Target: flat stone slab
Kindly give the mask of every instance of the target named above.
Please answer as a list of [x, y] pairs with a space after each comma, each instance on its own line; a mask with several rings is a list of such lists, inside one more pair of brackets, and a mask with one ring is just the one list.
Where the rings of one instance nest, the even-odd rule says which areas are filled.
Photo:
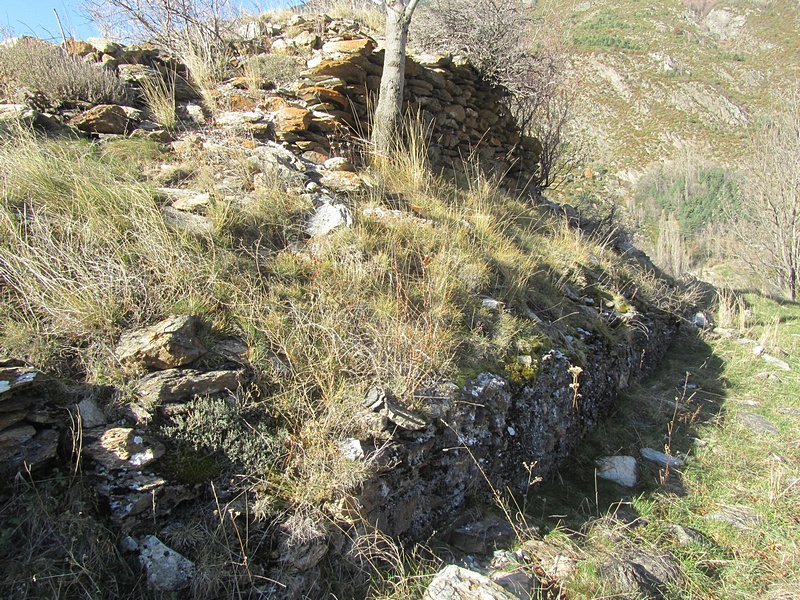
[[4, 399], [10, 396], [12, 392], [20, 390], [31, 385], [39, 374], [37, 370], [32, 368], [15, 366], [5, 366], [0, 362], [0, 400]]
[[668, 455], [650, 448], [642, 448], [640, 451], [641, 455], [647, 460], [655, 463], [663, 467], [676, 468], [685, 466], [685, 462], [681, 459], [677, 457]]
[[756, 512], [752, 509], [748, 507], [739, 505], [732, 506], [728, 505], [721, 505], [720, 509], [706, 515], [707, 519], [726, 523], [738, 529], [747, 530], [757, 526], [759, 522], [759, 518]]
[[771, 436], [775, 436], [779, 435], [779, 429], [771, 422], [762, 416], [752, 413], [745, 412], [738, 415], [738, 420], [750, 431], [754, 433]]
[[150, 374], [134, 383], [134, 391], [138, 395], [143, 406], [151, 407], [163, 404], [185, 401], [197, 396], [211, 395], [229, 390], [233, 391], [239, 387], [243, 375], [241, 371], [235, 370], [221, 370], [205, 372], [192, 369], [171, 369]]
[[165, 451], [163, 444], [151, 439], [142, 432], [127, 427], [111, 427], [101, 431], [89, 432], [83, 434], [88, 438], [97, 438], [85, 446], [83, 452], [89, 457], [109, 470], [128, 469], [139, 469], [151, 463], [163, 455]]
[[198, 318], [190, 315], [174, 315], [154, 325], [122, 334], [115, 353], [121, 362], [129, 364], [139, 363], [149, 368], [168, 369], [189, 364], [204, 354], [207, 350], [198, 337], [200, 322]]
[[140, 544], [140, 555], [139, 559], [146, 573], [148, 584], [156, 590], [167, 592], [177, 591], [189, 587], [193, 576], [194, 567], [193, 563], [179, 553], [165, 545], [156, 536], [150, 535], [144, 538]]

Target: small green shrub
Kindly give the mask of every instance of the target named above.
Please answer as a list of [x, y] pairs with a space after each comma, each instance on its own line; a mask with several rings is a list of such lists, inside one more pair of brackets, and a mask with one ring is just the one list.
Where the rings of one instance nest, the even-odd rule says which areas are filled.
[[195, 483], [209, 480], [225, 471], [238, 471], [253, 474], [264, 474], [272, 470], [285, 450], [270, 428], [266, 412], [237, 398], [199, 398], [189, 403], [187, 413], [174, 416], [171, 423], [161, 426], [160, 433], [169, 443], [170, 452], [167, 458], [168, 469], [180, 480]]
[[573, 39], [574, 44], [578, 46], [596, 47], [603, 48], [615, 48], [623, 50], [642, 50], [642, 45], [635, 41], [612, 34], [590, 34], [592, 35], [575, 36]]
[[24, 38], [13, 45], [0, 49], [0, 84], [6, 88], [1, 90], [6, 97], [13, 96], [13, 90], [18, 87], [41, 91], [50, 105], [55, 106], [70, 102], [83, 101], [95, 104], [107, 103], [118, 104], [127, 104], [130, 100], [130, 92], [115, 74], [99, 66], [85, 63], [79, 58], [68, 54], [59, 47], [37, 39]]

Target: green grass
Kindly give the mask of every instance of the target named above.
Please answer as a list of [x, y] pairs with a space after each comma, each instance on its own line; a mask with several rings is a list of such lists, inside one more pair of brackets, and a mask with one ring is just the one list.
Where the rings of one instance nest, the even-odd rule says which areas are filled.
[[[685, 576], [685, 582], [666, 596], [672, 598], [735, 598], [764, 597], [773, 586], [796, 584], [800, 575], [797, 541], [800, 530], [800, 495], [795, 482], [800, 456], [796, 434], [800, 417], [785, 410], [799, 408], [800, 385], [794, 372], [776, 371], [751, 353], [752, 346], [730, 338], [684, 333], [675, 344], [658, 372], [625, 395], [612, 416], [593, 433], [572, 463], [561, 470], [561, 481], [548, 484], [528, 499], [530, 517], [561, 536], [564, 531], [587, 531], [587, 524], [613, 510], [620, 502], [645, 520], [643, 525], [622, 534], [629, 540], [673, 553]], [[800, 306], [749, 294], [743, 295], [753, 316], [735, 315], [733, 320], [745, 326], [744, 335], [762, 344], [775, 355], [782, 348], [794, 370], [798, 369]], [[638, 458], [638, 449], [645, 446], [688, 455], [687, 466], [671, 476], [686, 491], [684, 496], [662, 482], [663, 473], [649, 464], [640, 465], [640, 483], [633, 494], [594, 477], [594, 457], [612, 454], [629, 454]], [[567, 586], [572, 597], [589, 598], [607, 592], [591, 558]], [[707, 517], [725, 506], [744, 506], [757, 516], [758, 524], [744, 530]], [[745, 412], [761, 415], [776, 425], [780, 433], [773, 437], [749, 431], [738, 418]], [[700, 531], [711, 543], [677, 546], [668, 527], [674, 523]], [[776, 373], [780, 381], [762, 380], [756, 375], [763, 372]], [[676, 400], [688, 407], [688, 412], [675, 412]], [[684, 388], [684, 382], [697, 388]]]

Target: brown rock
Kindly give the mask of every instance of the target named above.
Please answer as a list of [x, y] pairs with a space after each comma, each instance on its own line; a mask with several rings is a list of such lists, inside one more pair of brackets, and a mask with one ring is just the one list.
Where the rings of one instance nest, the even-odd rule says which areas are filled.
[[455, 104], [445, 108], [445, 113], [450, 117], [459, 122], [463, 121], [466, 117], [465, 109], [461, 105]]
[[70, 120], [70, 124], [87, 133], [118, 134], [123, 134], [127, 128], [129, 120], [125, 110], [121, 106], [115, 105], [98, 105]]
[[313, 76], [323, 75], [338, 78], [348, 83], [363, 84], [366, 82], [366, 72], [359, 66], [348, 60], [323, 60], [320, 64], [310, 69], [307, 74]]
[[222, 370], [205, 372], [189, 369], [174, 369], [165, 371], [153, 373], [137, 381], [134, 385], [134, 391], [140, 397], [142, 405], [149, 406], [157, 406], [163, 404], [187, 400], [197, 395], [208, 395], [231, 390], [236, 390], [239, 386], [243, 376], [242, 372], [233, 370]]
[[329, 156], [323, 152], [311, 150], [312, 151], [307, 151], [302, 154], [302, 158], [303, 158], [315, 164], [320, 165], [324, 164], [326, 160], [328, 160]]
[[279, 135], [302, 132], [306, 130], [312, 121], [312, 115], [307, 109], [297, 107], [288, 106], [279, 110], [274, 113], [275, 125], [277, 131]]
[[323, 53], [336, 53], [357, 54], [363, 56], [369, 55], [375, 49], [376, 44], [372, 39], [366, 38], [348, 40], [332, 41], [323, 44], [322, 49]]
[[347, 98], [342, 94], [334, 90], [319, 86], [312, 86], [301, 89], [299, 92], [300, 97], [307, 102], [316, 101], [314, 102], [332, 103], [341, 109], [346, 109], [349, 105]]
[[[103, 466], [110, 470], [126, 469], [131, 468], [138, 469], [151, 463], [163, 455], [165, 450], [162, 444], [131, 428], [119, 427], [111, 427], [95, 434], [99, 434], [99, 438], [83, 447], [84, 454]], [[93, 433], [85, 431], [84, 436], [92, 437]]]
[[257, 101], [249, 96], [242, 94], [233, 94], [226, 99], [227, 109], [233, 111], [251, 111], [257, 109]]
[[317, 48], [321, 39], [314, 33], [307, 31], [303, 31], [291, 39], [291, 44], [297, 47]]
[[95, 51], [94, 47], [90, 44], [82, 40], [66, 39], [61, 45], [69, 54], [82, 57]]
[[197, 336], [200, 322], [195, 316], [173, 315], [155, 325], [123, 334], [116, 349], [116, 354], [121, 362], [129, 364], [141, 363], [145, 366], [160, 369], [167, 369], [185, 365], [194, 361], [205, 353], [206, 349]]

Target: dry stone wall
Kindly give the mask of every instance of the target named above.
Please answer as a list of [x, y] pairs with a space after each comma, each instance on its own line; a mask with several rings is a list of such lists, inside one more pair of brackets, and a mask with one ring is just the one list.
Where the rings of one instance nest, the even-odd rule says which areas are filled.
[[361, 492], [345, 512], [353, 521], [369, 523], [387, 534], [413, 540], [426, 539], [432, 531], [445, 528], [466, 505], [491, 501], [496, 491], [526, 492], [538, 477], [547, 477], [574, 450], [589, 429], [608, 413], [618, 392], [660, 363], [678, 326], [678, 319], [662, 313], [643, 314], [638, 328], [631, 330], [625, 339], [613, 342], [599, 333], [582, 333], [586, 354], [580, 365], [558, 350], [550, 350], [541, 357], [542, 368], [535, 380], [517, 387], [498, 375], [483, 373], [462, 390], [453, 385], [425, 392], [429, 400], [427, 417], [396, 412], [389, 396], [381, 404], [375, 393], [368, 397], [367, 406], [384, 417], [384, 426], [394, 431], [389, 441], [370, 447], [370, 441], [353, 441], [366, 458], [383, 466], [362, 488]]
[[[324, 35], [314, 33], [321, 29], [318, 22], [295, 16], [290, 27], [255, 25], [247, 30], [254, 35], [250, 42], [269, 47], [272, 52], [305, 47], [312, 55], [291, 94], [278, 94], [266, 99], [262, 106], [271, 109], [276, 136], [297, 152], [320, 152], [324, 154], [337, 154], [350, 143], [353, 135], [369, 137], [371, 107], [375, 104], [383, 68], [384, 53], [375, 40], [337, 22], [325, 22]], [[454, 171], [462, 170], [464, 160], [479, 162], [482, 168], [528, 182], [536, 170], [541, 148], [539, 141], [523, 135], [503, 102], [508, 92], [489, 83], [469, 64], [449, 56], [412, 55], [407, 58], [404, 97], [404, 109], [407, 115], [419, 117], [430, 140], [429, 157], [434, 167]]]

